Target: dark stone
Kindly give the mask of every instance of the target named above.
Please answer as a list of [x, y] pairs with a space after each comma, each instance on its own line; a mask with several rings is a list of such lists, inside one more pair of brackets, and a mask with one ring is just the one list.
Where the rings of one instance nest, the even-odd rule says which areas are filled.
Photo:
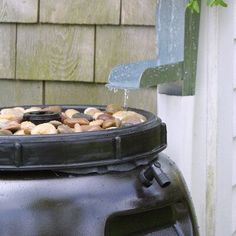
[[93, 121], [93, 117], [89, 115], [82, 113], [77, 113], [73, 115], [72, 118], [84, 118], [88, 120], [89, 122], [92, 121]]

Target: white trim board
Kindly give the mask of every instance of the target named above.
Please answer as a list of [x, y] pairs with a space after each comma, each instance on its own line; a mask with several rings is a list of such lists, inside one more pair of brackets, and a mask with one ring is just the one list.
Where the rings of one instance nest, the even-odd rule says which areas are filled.
[[234, 36], [233, 29], [233, 8], [229, 6], [228, 8], [212, 8], [206, 7], [206, 4], [202, 4], [198, 62], [196, 89], [196, 95], [193, 97], [180, 97], [158, 94], [158, 114], [167, 124], [168, 136], [168, 147], [166, 151], [182, 170], [192, 194], [200, 229], [200, 236], [213, 236], [232, 235], [232, 219], [231, 215], [232, 209], [232, 150], [233, 124], [232, 120], [233, 114], [233, 57], [234, 47], [233, 40]]

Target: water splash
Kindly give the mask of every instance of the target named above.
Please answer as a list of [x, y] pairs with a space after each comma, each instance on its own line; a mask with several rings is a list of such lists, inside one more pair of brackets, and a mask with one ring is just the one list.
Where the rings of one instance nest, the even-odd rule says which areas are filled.
[[122, 88], [112, 87], [112, 86], [108, 84], [104, 87], [107, 87], [109, 91], [114, 92], [112, 93], [116, 93], [120, 90], [122, 90], [124, 94], [123, 97], [123, 106], [126, 110], [128, 108], [128, 104], [129, 94], [130, 90], [126, 88]]
[[127, 108], [127, 106], [129, 95], [129, 90], [128, 89], [124, 89], [124, 98], [123, 107], [126, 108]]

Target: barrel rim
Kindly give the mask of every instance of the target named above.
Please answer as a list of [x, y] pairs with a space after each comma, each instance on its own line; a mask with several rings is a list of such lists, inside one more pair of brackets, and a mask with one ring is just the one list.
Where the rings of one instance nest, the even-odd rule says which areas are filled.
[[[156, 116], [152, 113], [147, 111], [135, 108], [128, 108], [128, 110], [135, 111], [145, 116], [147, 121], [133, 126], [109, 130], [67, 134], [42, 135], [22, 136], [0, 136], [0, 171], [10, 171], [41, 170], [82, 169], [87, 169], [91, 172], [97, 170], [94, 172], [101, 172], [101, 169], [109, 169], [121, 171], [127, 169], [133, 168], [141, 164], [143, 158], [147, 162], [153, 160], [153, 156], [166, 148], [166, 128], [164, 123]], [[67, 105], [55, 104], [64, 110], [71, 108], [77, 109], [81, 111], [89, 107], [95, 107], [104, 110], [105, 105]], [[21, 106], [27, 108], [34, 105]], [[45, 107], [45, 105], [36, 105], [40, 107]], [[101, 154], [98, 150], [106, 152]], [[71, 154], [70, 150], [77, 153]], [[58, 161], [56, 156], [58, 154]], [[130, 168], [128, 166], [134, 166]]]

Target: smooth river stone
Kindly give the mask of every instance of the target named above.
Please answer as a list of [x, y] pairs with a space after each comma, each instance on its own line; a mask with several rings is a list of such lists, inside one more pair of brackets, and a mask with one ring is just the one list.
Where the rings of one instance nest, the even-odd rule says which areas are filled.
[[48, 122], [53, 125], [57, 128], [59, 126], [63, 124], [61, 122], [56, 120], [51, 120], [53, 121]]
[[26, 113], [33, 112], [42, 110], [42, 108], [38, 107], [31, 107], [27, 109], [23, 112]]
[[108, 106], [107, 104], [106, 111], [107, 112], [113, 114], [119, 111], [125, 110], [119, 105], [117, 104], [109, 104]]
[[74, 132], [73, 129], [72, 130], [69, 126], [65, 125], [59, 125], [57, 128], [57, 129], [60, 134], [73, 133]]
[[18, 122], [14, 121], [9, 121], [11, 122], [7, 123], [7, 125], [1, 129], [9, 130], [13, 132], [14, 132], [20, 129], [20, 124]]
[[65, 115], [69, 118], [72, 118], [74, 114], [79, 113], [79, 111], [74, 109], [68, 109], [65, 111]]
[[100, 112], [102, 111], [98, 109], [93, 107], [89, 107], [84, 110], [84, 114], [85, 114], [89, 115], [93, 117], [95, 114], [96, 113]]
[[99, 131], [104, 130], [99, 126], [94, 125], [96, 126], [91, 126], [91, 128], [87, 130], [90, 132], [93, 131]]
[[9, 130], [0, 130], [0, 136], [12, 135], [12, 132]]
[[93, 121], [93, 117], [89, 115], [82, 113], [76, 113], [72, 115], [72, 118], [84, 118], [88, 120], [89, 121]]
[[114, 112], [113, 117], [114, 117], [121, 120], [121, 121], [126, 118], [129, 117], [131, 117], [136, 118], [140, 120], [140, 122], [144, 122], [146, 121], [146, 117], [143, 116], [143, 115], [136, 113], [138, 112], [130, 111], [119, 111], [115, 113]]
[[105, 120], [102, 125], [102, 128], [106, 129], [112, 127], [116, 127], [116, 120], [114, 119], [107, 119], [109, 120]]
[[57, 134], [57, 130], [52, 124], [48, 123], [45, 123], [38, 125], [33, 129], [32, 128], [31, 134], [34, 135], [38, 135], [53, 134]]
[[21, 123], [20, 126], [21, 130], [24, 130], [25, 134], [31, 134], [32, 129], [36, 127], [37, 126], [33, 123], [29, 121], [25, 121]]
[[102, 126], [102, 125], [104, 121], [102, 120], [96, 120], [92, 121], [88, 124], [91, 126]]
[[104, 121], [114, 119], [114, 118], [111, 114], [107, 113], [106, 113], [99, 115], [97, 118], [97, 119], [104, 120]]
[[93, 119], [96, 120], [97, 120], [99, 116], [104, 114], [104, 112], [103, 112], [99, 111], [101, 112], [97, 112], [93, 115]]
[[25, 131], [23, 130], [19, 130], [15, 132], [14, 135], [26, 135]]
[[23, 117], [24, 113], [20, 108], [5, 108], [7, 109], [2, 109], [1, 111], [0, 118], [4, 118], [5, 116], [5, 119], [13, 120], [17, 121], [21, 121]]
[[67, 125], [72, 128], [74, 128], [75, 124], [85, 125], [89, 125], [89, 121], [87, 119], [83, 118], [69, 118], [65, 119], [63, 123]]
[[57, 113], [61, 113], [61, 107], [59, 106], [49, 106], [47, 107], [46, 107], [41, 110], [46, 111]]

